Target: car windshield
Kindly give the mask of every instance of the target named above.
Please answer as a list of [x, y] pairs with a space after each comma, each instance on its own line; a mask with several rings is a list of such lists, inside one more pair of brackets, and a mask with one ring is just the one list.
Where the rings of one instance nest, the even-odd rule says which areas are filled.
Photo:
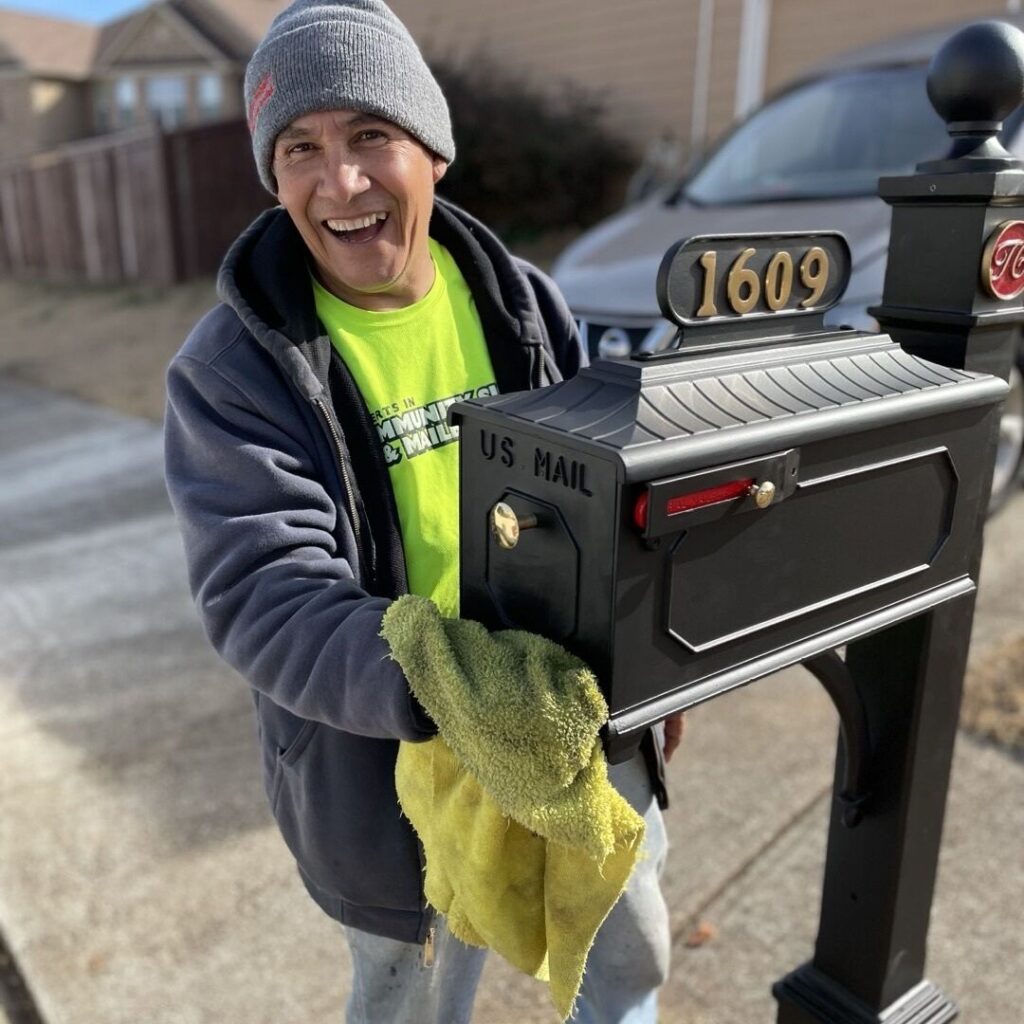
[[932, 108], [925, 92], [926, 67], [866, 69], [822, 78], [784, 94], [751, 117], [712, 156], [685, 187], [686, 197], [700, 204], [715, 204], [838, 197], [875, 194], [880, 175], [906, 173], [922, 160], [941, 157], [950, 145], [944, 124]]

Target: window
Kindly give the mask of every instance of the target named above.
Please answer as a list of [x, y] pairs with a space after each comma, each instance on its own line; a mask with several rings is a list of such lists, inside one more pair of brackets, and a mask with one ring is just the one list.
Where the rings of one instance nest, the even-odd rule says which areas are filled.
[[150, 115], [165, 129], [172, 129], [182, 124], [186, 116], [188, 100], [186, 79], [182, 76], [154, 76], [146, 80], [145, 87], [146, 108]]
[[223, 80], [219, 74], [205, 74], [199, 77], [197, 85], [197, 102], [200, 119], [205, 120], [214, 120], [220, 117], [222, 112], [223, 92]]
[[763, 107], [732, 134], [688, 183], [685, 194], [695, 202], [709, 204], [875, 195], [879, 176], [910, 173], [917, 162], [941, 156], [950, 146], [943, 122], [930, 106], [924, 84], [926, 67], [880, 68], [835, 74], [796, 88]]
[[111, 105], [111, 93], [106, 83], [101, 82], [93, 86], [93, 111], [94, 129], [96, 134], [104, 134], [112, 130]]
[[122, 77], [116, 80], [114, 88], [115, 126], [119, 128], [127, 127], [135, 123], [137, 110], [137, 85], [135, 79], [130, 77]]

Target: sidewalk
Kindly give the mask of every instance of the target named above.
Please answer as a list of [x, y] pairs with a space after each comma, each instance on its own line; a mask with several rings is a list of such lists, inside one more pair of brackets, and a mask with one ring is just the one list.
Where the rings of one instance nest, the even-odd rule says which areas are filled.
[[[266, 809], [260, 784], [248, 690], [207, 648], [187, 595], [178, 536], [162, 490], [159, 429], [152, 423], [0, 379], [0, 706], [0, 924], [47, 1024], [314, 1024], [341, 1020], [347, 976], [346, 951], [336, 928], [308, 901]], [[669, 777], [674, 802], [667, 819], [673, 846], [667, 878], [676, 954], [662, 1009], [662, 1024], [755, 1024], [774, 1020], [771, 982], [810, 957], [814, 942], [836, 726], [829, 700], [806, 672], [795, 669], [695, 709]], [[964, 1021], [1017, 1024], [1024, 1001], [1021, 838], [1024, 834], [1024, 761], [960, 734], [931, 938], [930, 978], [961, 1003]], [[1009, 632], [1024, 632], [1024, 494], [990, 524], [973, 659], [983, 659]], [[478, 1002], [475, 1024], [553, 1024], [545, 989], [490, 958]], [[715, 936], [696, 949], [685, 943], [698, 920], [714, 925]]]

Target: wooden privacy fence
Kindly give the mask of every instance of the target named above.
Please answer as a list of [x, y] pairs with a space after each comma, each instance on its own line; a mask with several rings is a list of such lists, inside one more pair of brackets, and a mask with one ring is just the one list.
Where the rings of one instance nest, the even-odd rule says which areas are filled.
[[215, 272], [226, 249], [242, 228], [273, 199], [260, 185], [251, 156], [248, 131], [241, 120], [165, 132], [152, 127], [66, 145], [55, 151], [0, 167], [0, 272], [37, 279], [111, 284], [131, 282], [167, 284]]

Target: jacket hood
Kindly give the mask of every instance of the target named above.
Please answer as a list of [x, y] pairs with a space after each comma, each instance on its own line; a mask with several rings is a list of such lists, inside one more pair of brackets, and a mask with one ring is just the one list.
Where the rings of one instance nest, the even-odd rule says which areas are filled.
[[228, 251], [218, 274], [217, 289], [220, 297], [238, 316], [247, 330], [266, 348], [290, 375], [303, 394], [311, 400], [325, 392], [329, 352], [318, 358], [318, 347], [312, 343], [323, 333], [315, 314], [304, 243], [284, 209], [277, 207], [264, 212], [241, 234]]
[[[316, 314], [310, 279], [308, 250], [287, 212], [280, 206], [263, 212], [236, 240], [223, 261], [217, 282], [219, 296], [239, 317], [248, 331], [288, 370], [306, 397], [314, 398], [324, 391], [331, 349]], [[531, 287], [520, 264], [488, 228], [455, 205], [436, 196], [429, 234], [450, 251], [476, 300], [481, 320], [492, 349], [494, 340], [505, 342], [503, 350], [529, 359], [523, 348], [543, 347], [543, 333]], [[500, 367], [494, 366], [502, 388]]]

